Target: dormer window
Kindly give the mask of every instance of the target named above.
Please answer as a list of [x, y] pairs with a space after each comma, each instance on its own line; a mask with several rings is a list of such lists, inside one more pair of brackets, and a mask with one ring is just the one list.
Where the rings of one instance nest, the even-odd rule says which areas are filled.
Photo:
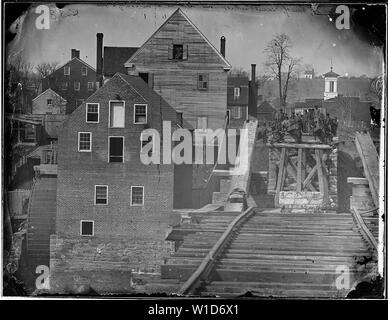
[[70, 67], [69, 66], [65, 66], [64, 69], [64, 75], [70, 75]]

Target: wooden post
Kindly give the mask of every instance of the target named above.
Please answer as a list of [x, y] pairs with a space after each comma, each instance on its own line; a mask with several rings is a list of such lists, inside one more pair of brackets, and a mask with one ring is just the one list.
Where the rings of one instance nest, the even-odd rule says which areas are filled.
[[302, 155], [303, 149], [301, 148], [299, 148], [298, 151], [297, 169], [297, 192], [301, 192], [302, 190]]
[[323, 197], [324, 204], [326, 204], [328, 200], [328, 196], [327, 183], [325, 183], [325, 179], [323, 169], [321, 158], [321, 150], [315, 149], [315, 152], [317, 164], [318, 176], [319, 186], [320, 192]]
[[275, 202], [275, 206], [279, 206], [279, 195], [282, 188], [283, 183], [285, 174], [284, 175], [285, 168], [286, 148], [282, 148], [279, 165], [279, 170], [278, 174], [276, 187]]

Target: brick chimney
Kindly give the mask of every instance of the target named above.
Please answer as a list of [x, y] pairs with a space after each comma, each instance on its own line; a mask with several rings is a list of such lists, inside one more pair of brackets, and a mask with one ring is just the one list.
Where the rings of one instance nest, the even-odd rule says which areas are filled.
[[221, 54], [225, 59], [225, 51], [226, 39], [223, 35], [220, 39], [220, 50]]
[[78, 58], [79, 60], [80, 56], [80, 51], [75, 49], [71, 49], [71, 59], [76, 58]]
[[96, 73], [96, 81], [99, 85], [100, 88], [103, 84], [103, 34], [101, 33], [97, 33], [96, 38], [97, 36], [97, 50]]
[[248, 115], [251, 117], [257, 118], [257, 95], [256, 74], [256, 64], [251, 64], [251, 79], [249, 82], [249, 87], [248, 108]]

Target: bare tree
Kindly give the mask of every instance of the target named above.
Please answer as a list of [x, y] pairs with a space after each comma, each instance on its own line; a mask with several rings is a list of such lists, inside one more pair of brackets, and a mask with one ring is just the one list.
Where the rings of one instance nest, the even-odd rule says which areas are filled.
[[59, 64], [58, 62], [54, 61], [52, 62], [43, 62], [37, 65], [36, 68], [36, 69], [38, 73], [42, 79], [54, 72], [57, 67]]
[[265, 64], [271, 76], [278, 80], [279, 96], [281, 106], [283, 107], [286, 105], [287, 95], [289, 84], [291, 80], [297, 78], [297, 74], [300, 63], [300, 59], [291, 56], [290, 52], [292, 45], [291, 41], [288, 35], [284, 33], [277, 35], [269, 42], [263, 52], [266, 53], [267, 57]]
[[232, 68], [229, 73], [230, 76], [241, 77], [248, 77], [249, 79], [249, 74], [244, 69], [240, 67], [241, 68]]

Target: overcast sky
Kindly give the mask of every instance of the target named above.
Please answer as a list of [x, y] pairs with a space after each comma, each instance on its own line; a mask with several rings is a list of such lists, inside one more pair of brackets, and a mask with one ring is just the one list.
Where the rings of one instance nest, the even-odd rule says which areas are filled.
[[[263, 51], [267, 43], [278, 33], [286, 32], [292, 40], [294, 45], [292, 51], [294, 56], [302, 58], [303, 65], [312, 65], [318, 75], [329, 71], [331, 58], [333, 62], [333, 70], [341, 75], [347, 74], [357, 76], [364, 74], [371, 77], [381, 74], [382, 62], [382, 49], [371, 46], [359, 39], [353, 30], [337, 30], [334, 26], [334, 21], [330, 21], [326, 15], [314, 15], [308, 6], [302, 7], [279, 7], [239, 8], [229, 6], [208, 8], [198, 7], [182, 7], [182, 9], [215, 47], [219, 49], [220, 37], [226, 36], [226, 59], [236, 68], [242, 68], [249, 71], [251, 63], [256, 63], [259, 75], [264, 72], [265, 55]], [[56, 61], [63, 63], [70, 59], [71, 47], [80, 50], [81, 58], [94, 67], [96, 63], [96, 33], [100, 32], [104, 33], [104, 46], [141, 46], [166, 19], [176, 10], [176, 6], [114, 6], [81, 4], [68, 6], [60, 10], [52, 5], [52, 18], [49, 30], [38, 30], [35, 26], [36, 15], [33, 9], [18, 20], [18, 34], [9, 47], [9, 55], [14, 56], [20, 54], [28, 61], [35, 65], [41, 62]]]

